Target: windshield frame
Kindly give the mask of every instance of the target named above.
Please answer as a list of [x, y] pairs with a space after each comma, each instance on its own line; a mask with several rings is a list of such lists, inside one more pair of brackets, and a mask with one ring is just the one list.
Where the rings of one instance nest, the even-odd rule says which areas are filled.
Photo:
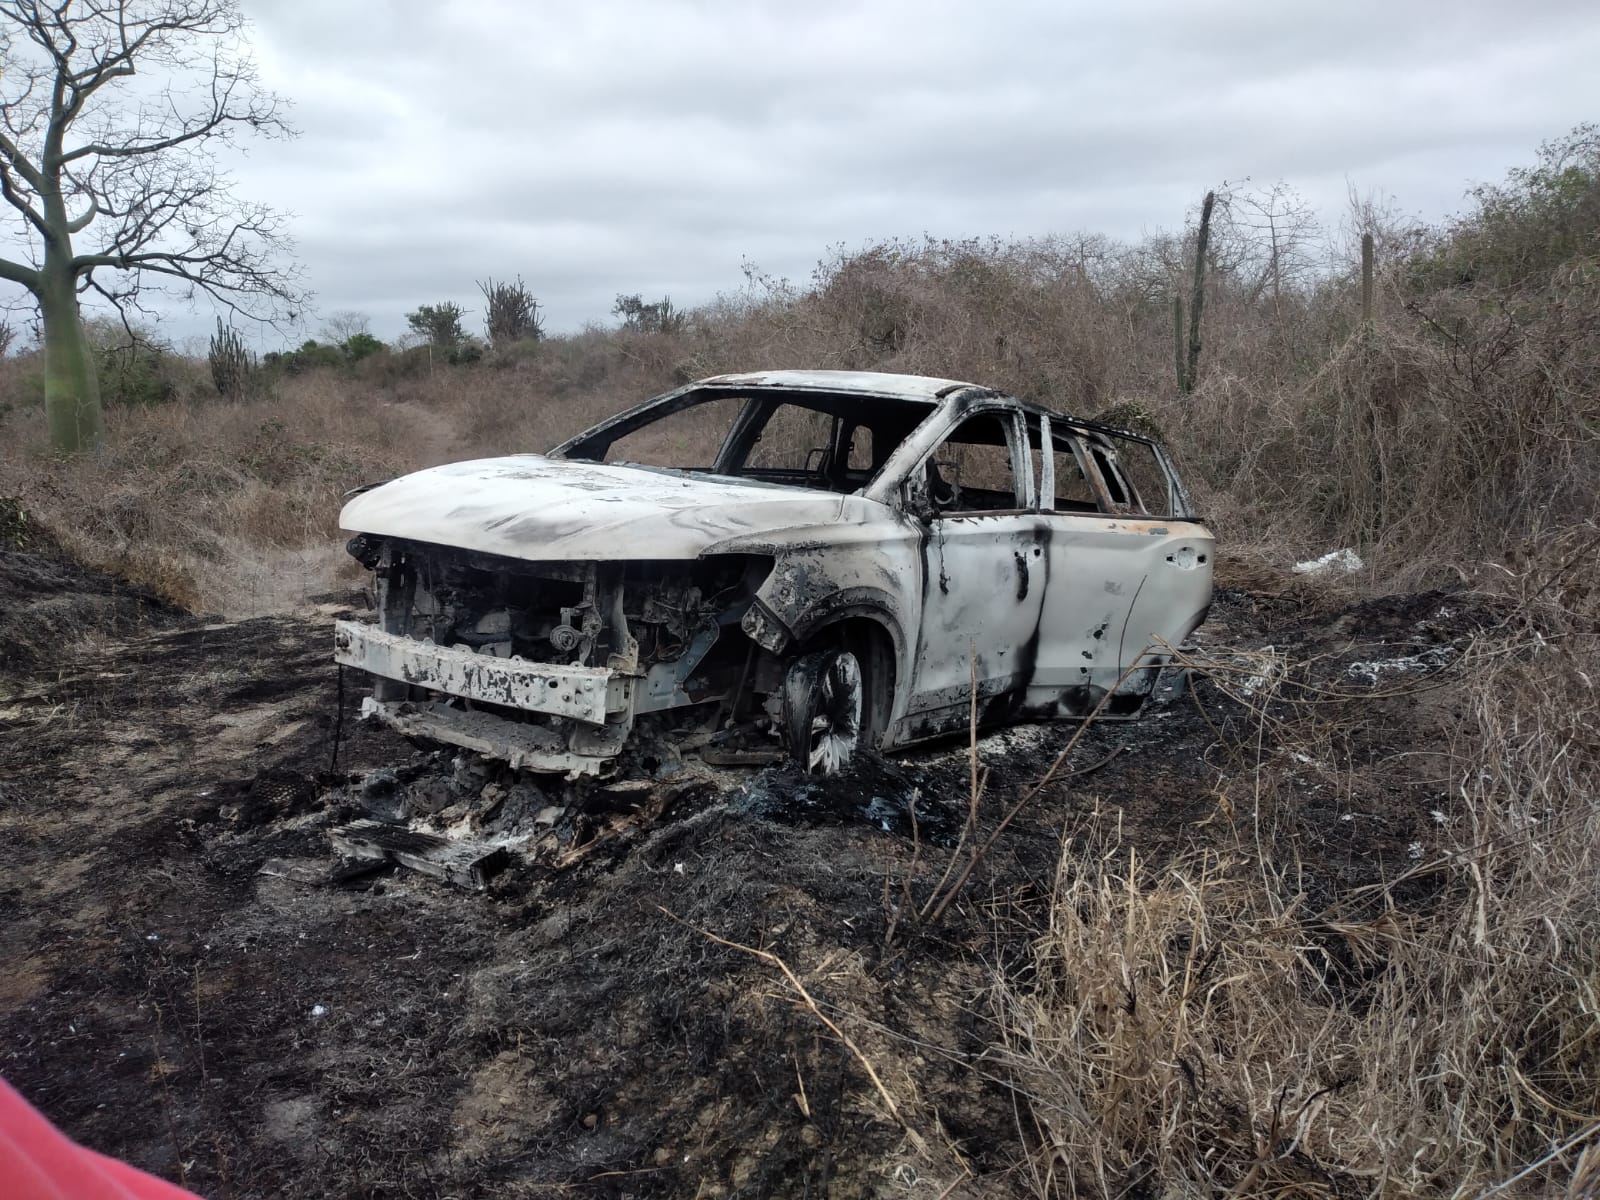
[[[940, 407], [938, 401], [821, 389], [702, 384], [689, 386], [648, 401], [596, 425], [551, 449], [547, 456], [578, 461], [607, 462], [662, 470], [709, 474], [754, 482], [780, 482], [769, 476], [801, 474], [795, 471], [746, 472], [745, 464], [770, 420], [785, 404], [834, 417], [833, 440], [837, 441], [841, 421], [857, 427], [899, 426], [904, 431], [893, 452], [881, 453], [870, 474], [857, 485], [843, 492], [820, 481], [814, 484], [792, 483], [787, 484], [835, 494], [861, 494], [873, 485], [898, 451]], [[670, 466], [635, 463], [607, 458], [615, 442], [677, 413], [727, 397], [743, 401], [710, 464]]]

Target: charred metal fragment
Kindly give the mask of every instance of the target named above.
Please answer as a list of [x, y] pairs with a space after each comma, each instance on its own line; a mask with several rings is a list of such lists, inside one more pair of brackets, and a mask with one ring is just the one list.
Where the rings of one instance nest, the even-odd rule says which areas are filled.
[[429, 833], [370, 820], [361, 820], [329, 831], [330, 840], [334, 848], [351, 859], [379, 864], [392, 862], [466, 888], [481, 890], [510, 862], [510, 856], [505, 847], [476, 841], [457, 841]]

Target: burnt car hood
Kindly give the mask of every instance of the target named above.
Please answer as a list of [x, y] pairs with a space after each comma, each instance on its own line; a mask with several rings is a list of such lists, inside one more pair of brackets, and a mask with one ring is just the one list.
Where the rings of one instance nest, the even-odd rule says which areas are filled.
[[746, 535], [864, 518], [850, 508], [881, 508], [861, 498], [707, 475], [622, 465], [560, 460], [530, 454], [449, 464], [403, 476], [355, 496], [343, 508], [339, 522], [346, 531], [394, 537], [528, 560], [691, 559], [720, 543]]

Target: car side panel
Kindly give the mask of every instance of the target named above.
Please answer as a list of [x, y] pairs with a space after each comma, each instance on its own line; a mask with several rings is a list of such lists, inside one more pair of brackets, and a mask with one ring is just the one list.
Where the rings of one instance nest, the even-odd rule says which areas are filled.
[[[1202, 619], [1211, 599], [1214, 538], [1199, 524], [1178, 520], [1113, 518], [1065, 513], [1043, 514], [1048, 528], [1045, 593], [1034, 671], [1028, 694], [1029, 710], [1069, 715], [1085, 713], [1150, 649], [1161, 655], [1160, 640], [1176, 647]], [[1148, 677], [1130, 681], [1136, 689], [1148, 682]]]
[[1043, 559], [1043, 524], [1034, 512], [953, 516], [932, 519], [924, 546], [922, 616], [911, 673], [914, 684], [907, 715], [928, 732], [969, 721], [971, 677], [976, 674], [980, 705], [995, 696], [1013, 693], [1026, 686], [1034, 673], [1033, 655], [1044, 598]]

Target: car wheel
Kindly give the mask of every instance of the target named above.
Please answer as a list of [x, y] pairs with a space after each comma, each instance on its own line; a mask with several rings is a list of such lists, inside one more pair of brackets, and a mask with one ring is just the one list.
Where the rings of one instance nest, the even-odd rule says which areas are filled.
[[835, 775], [847, 766], [861, 742], [864, 701], [862, 671], [855, 654], [845, 650], [829, 650], [804, 655], [792, 662], [786, 670], [783, 691], [784, 726], [790, 757], [810, 774]]

